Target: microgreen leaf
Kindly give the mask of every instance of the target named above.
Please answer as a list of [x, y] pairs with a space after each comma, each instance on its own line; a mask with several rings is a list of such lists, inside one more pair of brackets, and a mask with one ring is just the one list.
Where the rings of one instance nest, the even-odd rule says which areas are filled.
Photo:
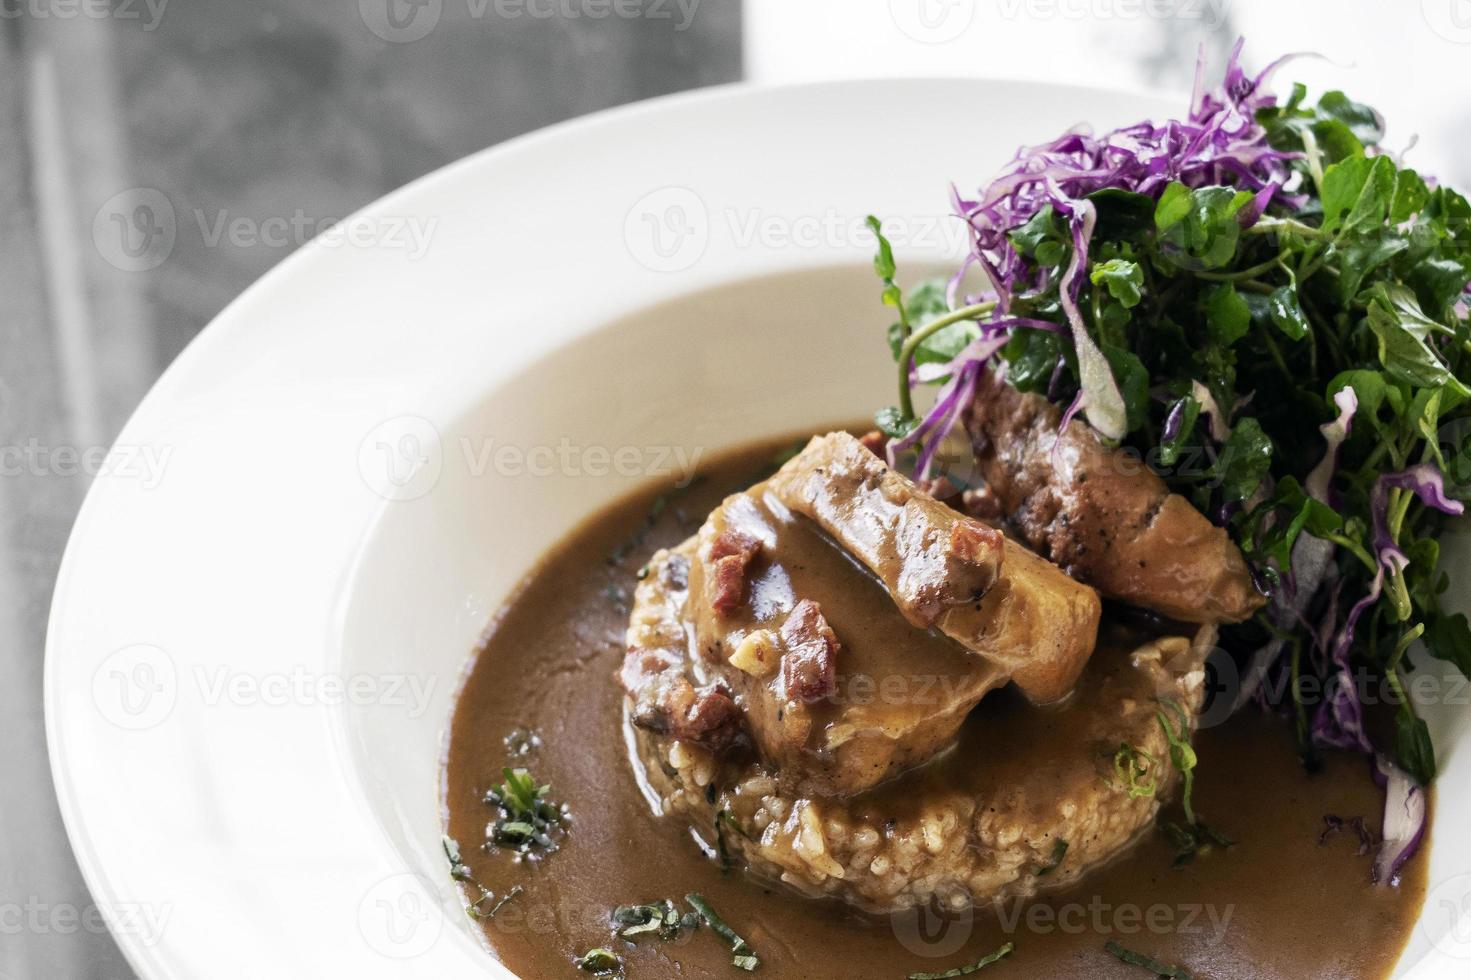
[[1224, 494], [1230, 501], [1244, 501], [1256, 491], [1270, 469], [1273, 449], [1271, 441], [1256, 418], [1246, 417], [1237, 421], [1223, 448], [1215, 467]]
[[1142, 298], [1143, 270], [1136, 262], [1115, 258], [1094, 266], [1090, 274], [1091, 282], [1095, 285], [1103, 284], [1112, 297], [1120, 302], [1125, 309], [1131, 309], [1139, 304]]
[[1251, 311], [1245, 300], [1231, 283], [1223, 283], [1210, 292], [1207, 299], [1207, 319], [1212, 339], [1224, 346], [1231, 346], [1244, 336], [1251, 327]]

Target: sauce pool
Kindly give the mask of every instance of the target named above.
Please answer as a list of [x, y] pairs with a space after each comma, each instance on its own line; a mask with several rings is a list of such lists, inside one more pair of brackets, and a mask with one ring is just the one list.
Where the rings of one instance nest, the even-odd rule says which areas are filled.
[[[835, 903], [815, 903], [733, 871], [723, 874], [679, 821], [657, 819], [637, 784], [624, 741], [622, 691], [612, 678], [623, 657], [628, 610], [637, 571], [653, 552], [688, 538], [722, 497], [768, 474], [774, 454], [790, 440], [757, 446], [719, 459], [689, 488], [666, 495], [654, 487], [614, 503], [560, 543], [525, 580], [491, 624], [457, 701], [444, 772], [446, 833], [460, 844], [466, 866], [498, 899], [520, 888], [482, 928], [489, 948], [514, 973], [529, 980], [584, 976], [574, 961], [590, 949], [606, 946], [622, 956], [626, 977], [740, 977], [724, 944], [706, 927], [667, 942], [643, 935], [634, 943], [612, 939], [608, 915], [616, 906], [652, 903], [698, 891], [760, 954], [759, 975], [826, 980], [942, 972], [972, 963], [1010, 941], [1016, 951], [978, 974], [990, 977], [1148, 978], [1149, 971], [1119, 961], [1103, 949], [1109, 940], [1201, 978], [1383, 978], [1392, 970], [1418, 914], [1426, 888], [1424, 855], [1408, 863], [1398, 889], [1370, 885], [1371, 853], [1359, 854], [1359, 838], [1349, 829], [1320, 843], [1324, 814], [1362, 818], [1377, 829], [1382, 801], [1361, 757], [1329, 752], [1319, 773], [1309, 776], [1298, 763], [1290, 731], [1278, 720], [1248, 712], [1197, 734], [1196, 808], [1206, 821], [1237, 842], [1177, 868], [1165, 835], [1151, 830], [1133, 849], [1069, 889], [948, 919], [917, 912], [876, 918]], [[496, 811], [483, 800], [506, 766], [525, 766], [570, 813], [559, 849], [534, 861], [480, 848]], [[1002, 697], [999, 710], [1023, 710]]]

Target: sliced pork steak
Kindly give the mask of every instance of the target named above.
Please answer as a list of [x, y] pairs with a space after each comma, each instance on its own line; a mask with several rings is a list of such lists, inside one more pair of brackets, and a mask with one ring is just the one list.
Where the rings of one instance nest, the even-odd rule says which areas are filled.
[[790, 510], [813, 521], [880, 580], [912, 624], [935, 627], [1003, 672], [1033, 701], [1046, 704], [1070, 693], [1094, 646], [1101, 609], [1097, 595], [991, 527], [941, 504], [891, 468], [851, 434], [837, 432], [815, 438], [766, 483], [766, 492]]
[[[925, 761], [950, 742], [967, 714], [986, 693], [1005, 682], [1008, 675], [935, 630], [919, 628], [907, 621], [879, 583], [810, 521], [792, 513], [759, 487], [727, 499], [709, 518], [696, 540], [670, 557], [690, 556], [688, 603], [682, 613], [694, 636], [693, 672], [703, 686], [728, 690], [743, 713], [748, 731], [760, 754], [795, 791], [825, 796], [852, 795]], [[736, 535], [760, 541], [758, 556], [747, 569], [740, 606], [723, 609], [710, 601], [721, 566], [721, 542]]]
[[1060, 432], [1060, 409], [1038, 395], [1018, 392], [992, 371], [983, 380], [965, 420], [990, 507], [999, 509], [1019, 536], [1036, 551], [1106, 595], [1183, 622], [1200, 623], [1242, 622], [1267, 601], [1254, 586], [1246, 561], [1225, 530], [1212, 524], [1181, 496], [1170, 493], [1163, 481], [1142, 461], [1104, 445], [1092, 428], [1076, 419]]

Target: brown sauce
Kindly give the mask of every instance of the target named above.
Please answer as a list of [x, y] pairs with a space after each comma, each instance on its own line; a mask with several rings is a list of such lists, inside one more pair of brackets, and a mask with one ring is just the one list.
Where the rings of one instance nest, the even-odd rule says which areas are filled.
[[[725, 495], [758, 479], [780, 443], [725, 457], [654, 513], [658, 487], [616, 502], [551, 551], [493, 622], [460, 694], [443, 774], [448, 829], [478, 881], [500, 896], [523, 889], [482, 926], [492, 954], [523, 978], [578, 977], [574, 959], [593, 947], [611, 947], [624, 959], [626, 977], [737, 977], [727, 950], [707, 928], [666, 943], [644, 935], [635, 945], [611, 939], [608, 916], [613, 907], [701, 893], [754, 948], [763, 961], [757, 975], [835, 980], [857, 977], [902, 978], [915, 971], [940, 972], [971, 963], [1010, 940], [1015, 954], [977, 974], [984, 977], [1145, 978], [1150, 972], [1119, 962], [1103, 950], [1109, 939], [1203, 978], [1377, 978], [1386, 976], [1402, 950], [1425, 893], [1425, 858], [1411, 861], [1397, 890], [1369, 884], [1370, 861], [1350, 831], [1319, 843], [1323, 815], [1362, 816], [1378, 827], [1381, 798], [1361, 758], [1329, 753], [1321, 772], [1309, 777], [1299, 766], [1287, 726], [1249, 712], [1197, 735], [1196, 809], [1237, 843], [1176, 869], [1169, 841], [1151, 830], [1132, 850], [1071, 889], [945, 921], [910, 913], [887, 918], [866, 916], [834, 903], [814, 903], [733, 872], [722, 874], [678, 821], [656, 819], [636, 783], [624, 742], [621, 689], [615, 684], [635, 572], [655, 549], [683, 541]], [[481, 799], [506, 765], [525, 765], [571, 813], [559, 850], [535, 862], [479, 849], [494, 811]], [[1009, 756], [1006, 748], [1059, 726], [1004, 690], [984, 700], [949, 760], [928, 778]], [[541, 741], [527, 756], [512, 756], [504, 739], [530, 729]], [[879, 792], [900, 794], [904, 778]]]

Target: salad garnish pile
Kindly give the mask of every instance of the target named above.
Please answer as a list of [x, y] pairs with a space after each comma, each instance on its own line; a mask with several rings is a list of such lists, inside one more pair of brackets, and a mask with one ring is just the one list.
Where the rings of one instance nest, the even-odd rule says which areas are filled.
[[[1464, 196], [1413, 170], [1386, 148], [1380, 114], [1334, 90], [1311, 103], [1300, 84], [1281, 102], [1267, 88], [1282, 59], [1253, 76], [1242, 69], [1238, 41], [1219, 87], [1206, 89], [1200, 69], [1187, 117], [1159, 124], [1144, 122], [1096, 136], [1078, 128], [1049, 143], [1023, 149], [979, 194], [952, 193], [955, 212], [969, 227], [972, 250], [953, 278], [901, 290], [891, 247], [874, 217], [883, 300], [898, 314], [889, 336], [899, 373], [899, 403], [877, 413], [894, 460], [929, 478], [985, 371], [1003, 371], [1009, 384], [1066, 406], [1063, 426], [1083, 419], [1102, 437], [1141, 456], [1168, 484], [1232, 534], [1272, 601], [1252, 622], [1222, 632], [1243, 679], [1238, 704], [1254, 700], [1291, 718], [1307, 765], [1324, 746], [1364, 752], [1386, 789], [1385, 841], [1374, 869], [1377, 880], [1393, 881], [1424, 835], [1426, 787], [1436, 775], [1435, 752], [1426, 726], [1405, 690], [1414, 643], [1471, 676], [1471, 626], [1447, 607], [1448, 578], [1440, 566], [1439, 533], [1471, 493], [1471, 327], [1467, 327], [1471, 207]], [[1371, 708], [1383, 686], [1392, 693], [1393, 716], [1379, 732]], [[931, 409], [917, 411], [915, 391], [940, 384]]]

